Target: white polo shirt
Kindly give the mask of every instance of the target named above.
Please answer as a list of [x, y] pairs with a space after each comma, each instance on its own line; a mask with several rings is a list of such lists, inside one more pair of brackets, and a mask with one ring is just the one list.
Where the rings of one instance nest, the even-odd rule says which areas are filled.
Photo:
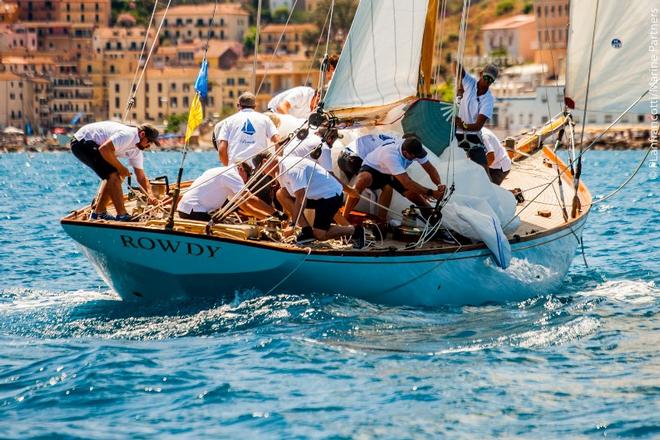
[[102, 122], [91, 123], [82, 127], [74, 134], [74, 138], [80, 141], [92, 141], [100, 146], [109, 140], [112, 141], [115, 151], [116, 158], [127, 158], [130, 165], [135, 168], [143, 169], [143, 151], [136, 146], [140, 142], [138, 128], [113, 121], [100, 121]]
[[[476, 122], [479, 114], [486, 116], [489, 120], [493, 118], [494, 98], [489, 89], [484, 95], [477, 96], [477, 79], [466, 72], [462, 81], [464, 92], [463, 96], [460, 102], [458, 114], [462, 121], [468, 124], [472, 124]], [[457, 127], [455, 132], [460, 133], [466, 132], [461, 127]]]
[[490, 129], [484, 127], [481, 131], [482, 137], [487, 153], [494, 153], [494, 160], [489, 168], [494, 169], [500, 169], [505, 172], [510, 170], [512, 162], [506, 150], [497, 137]]
[[277, 109], [283, 102], [287, 101], [291, 106], [288, 114], [298, 118], [307, 119], [312, 112], [311, 106], [313, 98], [315, 94], [315, 89], [305, 86], [299, 86], [287, 90], [280, 93], [271, 99], [268, 104], [268, 108], [272, 111], [278, 113]]
[[218, 143], [223, 140], [228, 142], [228, 158], [229, 164], [234, 164], [250, 158], [259, 153], [265, 150], [269, 147], [269, 140], [273, 135], [277, 134], [277, 129], [271, 120], [266, 116], [251, 109], [243, 109], [222, 122], [217, 139]]
[[308, 188], [306, 193], [307, 199], [315, 200], [331, 198], [341, 194], [343, 190], [342, 185], [327, 171], [318, 164], [309, 159], [296, 157], [286, 157], [280, 160], [279, 167], [280, 175], [278, 179], [281, 185], [293, 196], [295, 192], [303, 188]]
[[321, 147], [321, 155], [316, 161], [321, 167], [328, 171], [332, 172], [332, 161], [331, 150], [321, 137], [315, 134], [309, 134], [305, 140], [301, 141], [295, 138], [285, 147], [283, 156], [288, 157], [305, 157], [314, 160], [308, 155], [320, 145]]
[[178, 211], [189, 214], [193, 211], [198, 212], [209, 212], [222, 206], [226, 200], [240, 191], [243, 188], [244, 184], [234, 164], [227, 167], [218, 167], [207, 170], [201, 176], [194, 180], [189, 190], [185, 192], [177, 207]]
[[[405, 173], [407, 169], [413, 161], [406, 159], [401, 152], [401, 149], [404, 139], [398, 139], [393, 142], [376, 149], [370, 153], [364, 160], [363, 164], [368, 166], [384, 174], [396, 176]], [[414, 160], [421, 164], [428, 162], [428, 156], [423, 158], [415, 158]]]
[[380, 134], [370, 134], [359, 137], [351, 148], [355, 154], [363, 160], [374, 150], [382, 146], [395, 142], [395, 137], [382, 133]]

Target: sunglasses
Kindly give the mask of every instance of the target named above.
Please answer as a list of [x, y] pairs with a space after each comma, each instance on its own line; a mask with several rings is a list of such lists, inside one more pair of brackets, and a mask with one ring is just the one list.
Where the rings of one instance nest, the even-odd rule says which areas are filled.
[[494, 83], [495, 79], [492, 77], [488, 75], [483, 75], [483, 79], [490, 84]]

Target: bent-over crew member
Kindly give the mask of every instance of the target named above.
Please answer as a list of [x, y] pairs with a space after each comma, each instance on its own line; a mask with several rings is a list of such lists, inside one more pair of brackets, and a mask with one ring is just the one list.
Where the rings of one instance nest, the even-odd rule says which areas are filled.
[[288, 114], [297, 118], [303, 119], [307, 119], [312, 112], [314, 112], [319, 102], [320, 96], [316, 90], [307, 86], [299, 86], [284, 91], [278, 94], [271, 99], [268, 104], [268, 109], [273, 112], [283, 114]]
[[489, 129], [485, 127], [481, 131], [482, 136], [487, 153], [486, 152], [487, 161], [489, 168], [491, 181], [496, 185], [500, 185], [509, 173], [512, 165], [512, 162], [507, 151], [495, 134]]
[[[386, 184], [390, 186], [409, 200], [419, 206], [430, 206], [426, 200], [429, 196], [440, 200], [445, 193], [445, 188], [436, 169], [429, 161], [425, 150], [421, 142], [413, 135], [407, 135], [403, 138], [396, 140], [373, 151], [366, 157], [355, 182], [355, 190], [360, 194], [367, 188], [374, 190], [382, 189]], [[436, 186], [435, 190], [416, 183], [405, 171], [416, 160], [429, 176]], [[353, 197], [349, 197], [344, 208], [344, 216], [346, 216], [353, 210], [359, 199]]]
[[[200, 176], [196, 178], [177, 205], [177, 210], [180, 218], [192, 220], [207, 221], [211, 220], [211, 212], [222, 207], [227, 201], [242, 190], [249, 179], [252, 172], [251, 167], [244, 163], [240, 164], [213, 168], [206, 171]], [[264, 218], [272, 215], [281, 219], [285, 218], [283, 214], [261, 200], [245, 188], [246, 194], [246, 200], [238, 206], [245, 214], [259, 218]]]
[[[143, 151], [153, 144], [160, 146], [158, 139], [159, 131], [149, 124], [144, 124], [138, 127], [131, 126], [112, 121], [101, 121], [83, 126], [74, 135], [70, 145], [71, 150], [75, 157], [89, 167], [104, 181], [99, 197], [96, 201], [90, 219], [99, 219], [125, 221], [130, 221], [130, 217], [125, 208], [121, 186], [123, 178], [130, 176], [130, 171], [118, 160], [127, 157], [129, 164], [133, 167], [137, 181], [146, 192], [150, 203], [157, 203], [151, 192], [149, 182], [144, 172], [144, 163]], [[109, 215], [106, 210], [108, 202], [112, 202], [116, 212], [116, 217]]]

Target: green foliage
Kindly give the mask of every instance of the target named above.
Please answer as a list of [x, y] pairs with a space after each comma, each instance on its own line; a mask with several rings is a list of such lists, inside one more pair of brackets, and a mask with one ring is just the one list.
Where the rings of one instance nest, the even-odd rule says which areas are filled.
[[496, 8], [496, 15], [499, 16], [507, 14], [513, 12], [515, 5], [515, 4], [514, 0], [500, 0], [497, 5]]
[[533, 2], [531, 1], [527, 1], [523, 6], [522, 13], [524, 14], [528, 14], [533, 13], [534, 8], [533, 7]]
[[275, 23], [286, 23], [286, 21], [289, 15], [289, 8], [285, 5], [280, 5], [280, 6], [276, 8], [272, 11], [271, 16], [272, 18]]
[[504, 47], [500, 47], [491, 51], [490, 55], [494, 57], [505, 57], [508, 55], [508, 51]]
[[[334, 0], [334, 9], [332, 23], [331, 48], [331, 52], [339, 53], [346, 38], [356, 11], [358, 0]], [[318, 31], [313, 35], [308, 35], [306, 39], [310, 43], [309, 46], [315, 47], [321, 33], [326, 22], [327, 15], [333, 0], [321, 0], [318, 5], [311, 15], [312, 21], [316, 24]], [[323, 34], [323, 43], [327, 37], [326, 31]]]
[[181, 129], [181, 126], [186, 124], [188, 119], [188, 112], [181, 114], [172, 114], [168, 115], [167, 124], [165, 131], [167, 133], [179, 133]]
[[256, 33], [256, 27], [251, 25], [246, 31], [244, 35], [243, 44], [244, 45], [243, 49], [245, 54], [253, 52], [255, 47]]
[[440, 84], [434, 85], [432, 88], [432, 93], [438, 93], [441, 101], [448, 102], [454, 102], [454, 92], [453, 83], [444, 82]]

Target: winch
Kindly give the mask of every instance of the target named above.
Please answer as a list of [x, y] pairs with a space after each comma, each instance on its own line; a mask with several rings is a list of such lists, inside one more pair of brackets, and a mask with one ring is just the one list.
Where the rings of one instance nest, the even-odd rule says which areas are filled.
[[409, 242], [418, 240], [421, 236], [422, 230], [417, 227], [417, 220], [420, 215], [416, 207], [411, 205], [410, 207], [402, 211], [402, 221], [401, 225], [394, 228], [393, 235], [394, 239], [400, 241]]

